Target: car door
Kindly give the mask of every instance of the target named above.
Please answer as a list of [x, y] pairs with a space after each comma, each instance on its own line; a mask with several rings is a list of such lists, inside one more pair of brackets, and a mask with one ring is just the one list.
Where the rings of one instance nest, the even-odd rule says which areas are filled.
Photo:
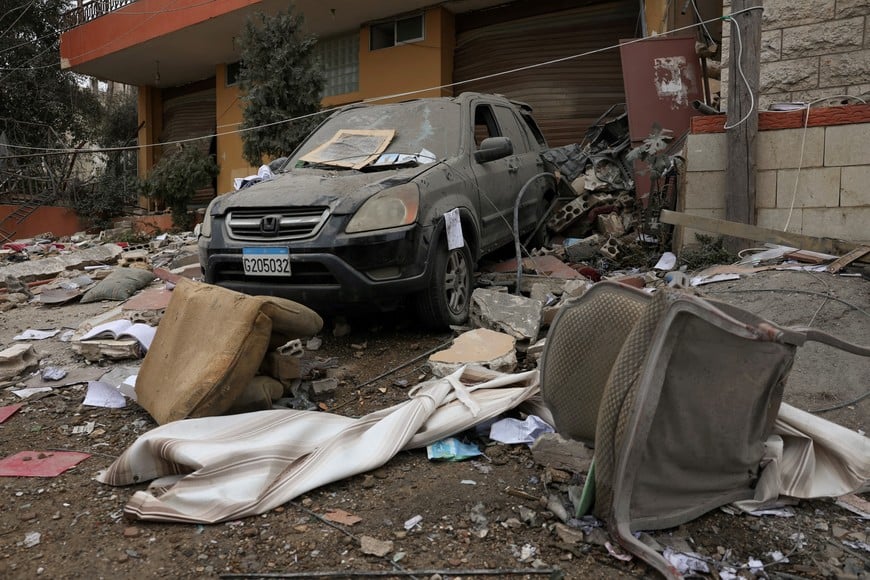
[[[513, 241], [513, 212], [518, 193], [529, 178], [539, 171], [539, 156], [532, 149], [511, 108], [505, 105], [476, 101], [472, 107], [473, 149], [477, 149], [483, 140], [490, 137], [506, 137], [510, 139], [514, 153], [503, 158], [483, 163], [475, 161], [472, 154], [471, 162], [478, 190], [482, 248], [485, 253]], [[528, 229], [536, 219], [530, 210], [540, 198], [540, 187], [534, 186], [524, 196], [521, 211], [521, 229]]]
[[[517, 196], [526, 183], [534, 176], [544, 171], [543, 161], [528, 134], [521, 126], [514, 109], [497, 104], [494, 108], [499, 126], [505, 135], [510, 138], [514, 149], [515, 170], [513, 174], [512, 183], [513, 190], [510, 201], [510, 223], [513, 224], [513, 211]], [[520, 202], [519, 222], [521, 231], [528, 232], [535, 224], [538, 217], [543, 210], [542, 204], [543, 194], [548, 184], [543, 178], [539, 178], [529, 184]], [[513, 236], [513, 228], [510, 235]]]

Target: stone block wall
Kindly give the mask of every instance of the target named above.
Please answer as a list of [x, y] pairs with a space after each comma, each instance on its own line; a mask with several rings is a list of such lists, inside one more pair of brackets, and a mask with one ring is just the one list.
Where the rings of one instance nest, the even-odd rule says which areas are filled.
[[[796, 114], [767, 112], [760, 115], [757, 145], [756, 216], [757, 226], [819, 237], [830, 237], [870, 243], [870, 122], [824, 125], [830, 110], [842, 119], [850, 114], [866, 122], [870, 115], [870, 104], [846, 107], [811, 111], [808, 126], [803, 128], [802, 111], [797, 111], [796, 128], [769, 128], [782, 124], [782, 116]], [[684, 151], [687, 165], [683, 191], [679, 199], [679, 210], [689, 214], [725, 219], [726, 171], [726, 135], [721, 130], [724, 116], [702, 118], [707, 127], [693, 126], [693, 133], [688, 136]], [[685, 229], [680, 241], [683, 245], [695, 241], [694, 231]]]
[[[870, 0], [763, 0], [760, 85], [757, 102], [760, 110], [767, 110], [772, 103], [791, 102], [811, 102], [841, 95], [858, 96], [870, 100]], [[736, 74], [736, 69], [729, 64], [730, 51], [736, 39], [732, 32], [732, 25], [725, 21], [723, 25], [721, 109], [727, 111], [727, 87], [729, 74]], [[723, 15], [731, 12], [731, 0], [724, 0]]]

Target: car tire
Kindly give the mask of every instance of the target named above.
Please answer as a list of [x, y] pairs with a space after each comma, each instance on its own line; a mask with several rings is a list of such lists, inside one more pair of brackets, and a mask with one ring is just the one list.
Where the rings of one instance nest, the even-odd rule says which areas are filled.
[[473, 269], [471, 254], [466, 242], [460, 249], [448, 250], [443, 240], [437, 246], [429, 278], [428, 288], [417, 295], [415, 305], [421, 322], [431, 328], [443, 329], [451, 325], [461, 325], [467, 320], [471, 301]]

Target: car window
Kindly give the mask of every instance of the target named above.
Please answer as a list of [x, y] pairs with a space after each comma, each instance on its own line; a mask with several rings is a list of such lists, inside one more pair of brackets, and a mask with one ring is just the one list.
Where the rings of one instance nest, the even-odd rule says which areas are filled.
[[529, 146], [515, 115], [512, 110], [506, 107], [497, 106], [495, 109], [499, 124], [503, 131], [505, 136], [509, 137], [512, 143], [514, 153], [518, 154], [528, 152]]
[[492, 109], [489, 105], [476, 105], [474, 115], [474, 130], [475, 148], [478, 148], [484, 139], [491, 137], [502, 136], [499, 127]]
[[536, 140], [541, 146], [547, 147], [547, 142], [535, 120], [528, 112], [524, 110], [521, 115], [528, 128], [530, 129]]

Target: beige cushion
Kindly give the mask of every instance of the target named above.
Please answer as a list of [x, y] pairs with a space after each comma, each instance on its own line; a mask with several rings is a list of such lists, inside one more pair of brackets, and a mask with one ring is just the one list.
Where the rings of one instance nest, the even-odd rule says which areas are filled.
[[279, 345], [291, 339], [312, 336], [322, 328], [322, 320], [313, 310], [292, 301], [273, 297], [250, 296], [216, 286], [180, 279], [157, 330], [154, 341], [143, 362], [136, 383], [137, 401], [161, 424], [185, 418], [218, 415], [228, 412], [253, 380], [271, 344]]

